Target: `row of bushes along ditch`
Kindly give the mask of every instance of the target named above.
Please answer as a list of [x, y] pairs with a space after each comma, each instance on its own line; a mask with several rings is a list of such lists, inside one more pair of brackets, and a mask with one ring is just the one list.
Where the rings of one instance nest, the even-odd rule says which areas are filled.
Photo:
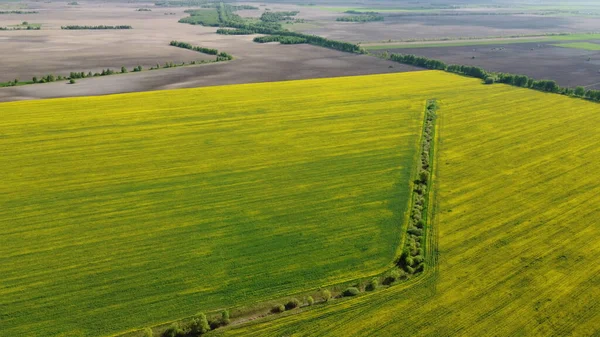
[[[294, 297], [284, 302], [273, 304], [269, 307], [261, 306], [266, 312], [258, 316], [275, 315], [299, 308], [312, 306], [318, 303], [324, 304], [336, 298], [353, 297], [365, 292], [375, 291], [382, 286], [392, 286], [395, 282], [409, 279], [424, 271], [425, 267], [425, 237], [427, 228], [429, 200], [428, 186], [431, 186], [432, 180], [433, 143], [435, 139], [435, 125], [437, 105], [436, 100], [427, 100], [421, 139], [420, 158], [411, 196], [411, 209], [407, 229], [405, 246], [400, 257], [396, 262], [396, 266], [384, 274], [365, 280], [359, 280], [342, 285], [333, 286], [328, 289], [322, 289], [305, 296], [302, 301]], [[231, 324], [229, 310], [224, 310], [219, 317], [208, 318], [205, 314], [201, 313], [189, 319], [176, 322], [168, 327], [156, 327], [157, 336], [166, 337], [193, 337], [200, 336], [211, 330]], [[146, 327], [143, 331], [143, 337], [151, 337], [155, 336], [152, 329]], [[243, 313], [240, 317], [245, 317]]]
[[405, 246], [399, 259], [396, 265], [409, 274], [416, 274], [424, 271], [425, 265], [425, 235], [427, 231], [427, 214], [429, 206], [429, 192], [432, 179], [433, 144], [435, 136], [435, 126], [437, 103], [435, 100], [429, 100], [426, 105], [425, 116], [421, 145], [419, 168], [417, 177], [414, 182], [414, 186], [412, 196], [412, 203], [406, 236]]

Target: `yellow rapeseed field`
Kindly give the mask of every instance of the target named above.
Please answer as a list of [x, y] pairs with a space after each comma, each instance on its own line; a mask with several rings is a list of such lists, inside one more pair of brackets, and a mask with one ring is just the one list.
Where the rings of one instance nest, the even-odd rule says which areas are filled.
[[251, 336], [600, 336], [600, 174], [600, 105], [571, 98], [501, 85], [484, 86], [478, 80], [437, 72], [389, 75], [418, 83], [425, 75], [431, 82], [431, 86], [398, 87], [398, 94], [415, 99], [435, 97], [440, 105], [435, 186], [436, 213], [434, 223], [438, 245], [438, 264], [424, 275], [417, 284], [402, 285], [349, 300], [339, 301], [309, 309], [303, 313], [229, 329], [218, 334]]
[[346, 280], [369, 276], [389, 268], [400, 241], [400, 230], [409, 193], [408, 184], [414, 166], [427, 91], [440, 77], [434, 72], [418, 76], [388, 75], [229, 86], [94, 97], [19, 102], [0, 104], [0, 166], [2, 174], [0, 197], [0, 336], [103, 336], [179, 319], [204, 311], [242, 306]]

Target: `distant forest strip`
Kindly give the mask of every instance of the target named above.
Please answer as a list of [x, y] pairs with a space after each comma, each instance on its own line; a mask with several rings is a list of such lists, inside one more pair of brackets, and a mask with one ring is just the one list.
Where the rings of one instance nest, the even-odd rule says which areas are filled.
[[29, 25], [25, 26], [7, 27], [0, 27], [0, 31], [11, 31], [30, 30], [41, 30], [41, 28], [40, 26], [36, 26]]
[[303, 44], [308, 42], [305, 38], [288, 36], [272, 35], [266, 35], [268, 36], [257, 37], [253, 39], [254, 42], [261, 43], [278, 42], [281, 44]]
[[233, 56], [229, 54], [224, 52], [220, 52], [216, 49], [207, 48], [198, 46], [194, 46], [189, 43], [177, 41], [171, 41], [169, 45], [173, 46], [186, 49], [211, 55], [216, 55], [217, 57], [216, 61], [219, 62], [221, 61], [232, 60]]
[[[124, 66], [117, 70], [108, 68], [104, 69], [100, 72], [94, 72], [90, 71], [86, 72], [72, 72], [67, 76], [50, 74], [39, 77], [35, 76], [29, 81], [21, 81], [18, 79], [6, 82], [0, 82], [0, 87], [9, 87], [45, 83], [49, 83], [66, 80], [71, 80], [106, 76], [129, 73], [128, 69]], [[207, 64], [232, 60], [234, 57], [227, 53], [221, 52], [216, 54], [216, 60], [206, 60], [192, 61], [188, 63], [184, 62], [179, 63], [169, 62], [165, 62], [164, 65], [157, 64], [147, 69], [148, 70], [154, 70], [172, 68], [192, 65]], [[130, 70], [133, 72], [140, 72], [144, 71], [143, 66], [139, 65]]]
[[9, 14], [37, 14], [40, 12], [36, 11], [28, 11], [15, 10], [11, 11], [0, 11], [0, 15]]
[[352, 10], [348, 10], [343, 13], [349, 14], [364, 15], [376, 15], [381, 13], [374, 11], [364, 11]]
[[532, 89], [551, 93], [555, 93], [573, 97], [583, 98], [591, 101], [600, 102], [600, 90], [587, 90], [583, 87], [579, 86], [575, 88], [560, 87], [554, 80], [536, 80], [525, 75], [521, 75], [497, 72], [489, 72], [482, 68], [473, 66], [457, 65], [447, 65], [442, 61], [414, 55], [394, 54], [389, 54], [385, 52], [382, 57], [396, 62], [434, 70], [439, 70], [482, 79], [485, 84], [501, 83], [519, 87]]
[[133, 27], [129, 25], [107, 26], [108, 25], [88, 26], [72, 25], [69, 25], [65, 26], [61, 26], [61, 29], [66, 30], [116, 30], [133, 29]]
[[355, 15], [351, 16], [347, 16], [341, 17], [336, 18], [336, 21], [341, 22], [369, 22], [384, 21], [384, 17], [381, 15]]
[[297, 15], [300, 12], [296, 11], [286, 11], [276, 12], [266, 11], [261, 15], [260, 20], [264, 22], [275, 22], [291, 20], [293, 19], [292, 17]]
[[[210, 10], [189, 10], [190, 17], [183, 18], [179, 22], [183, 23], [198, 24], [222, 27], [217, 30], [217, 34], [228, 35], [240, 35], [261, 34], [282, 36], [296, 38], [292, 40], [306, 39], [305, 43], [347, 52], [356, 53], [366, 53], [361, 47], [355, 44], [341, 41], [331, 40], [318, 36], [293, 32], [283, 28], [281, 24], [277, 21], [270, 21], [276, 18], [284, 18], [296, 12], [272, 12], [281, 14], [261, 16], [261, 20], [257, 22], [246, 20], [234, 13], [236, 7], [221, 2], [216, 8], [214, 12]], [[291, 42], [292, 38], [285, 41]]]

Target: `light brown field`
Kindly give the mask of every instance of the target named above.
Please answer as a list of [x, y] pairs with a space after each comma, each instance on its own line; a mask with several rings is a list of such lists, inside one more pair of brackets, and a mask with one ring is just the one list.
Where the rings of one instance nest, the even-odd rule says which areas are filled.
[[[183, 67], [81, 80], [75, 85], [68, 85], [64, 82], [4, 88], [0, 88], [0, 101], [73, 96], [94, 95], [200, 86], [356, 75], [416, 70], [416, 68], [398, 64], [363, 55], [355, 55], [308, 45], [294, 45], [260, 44], [252, 42], [253, 36], [225, 36], [215, 34], [216, 28], [189, 25], [178, 23], [179, 18], [186, 16], [183, 8], [158, 8], [149, 3], [143, 4], [104, 3], [98, 4], [80, 2], [80, 6], [69, 6], [65, 4], [30, 3], [28, 8], [38, 10], [41, 14], [23, 15], [2, 15], [0, 25], [18, 24], [23, 21], [42, 23], [42, 31], [0, 31], [0, 51], [5, 61], [0, 63], [0, 82], [17, 79], [28, 80], [48, 74], [67, 75], [72, 71], [96, 72], [106, 68], [117, 69], [124, 65], [129, 69], [141, 64], [145, 69], [158, 63], [171, 62], [179, 63], [214, 57], [168, 45], [171, 40], [178, 40], [227, 52], [235, 56], [235, 61], [225, 63]], [[61, 30], [60, 25], [130, 25], [135, 29], [127, 30]], [[148, 6], [152, 12], [138, 12], [134, 10]], [[172, 12], [178, 15], [164, 15]]]

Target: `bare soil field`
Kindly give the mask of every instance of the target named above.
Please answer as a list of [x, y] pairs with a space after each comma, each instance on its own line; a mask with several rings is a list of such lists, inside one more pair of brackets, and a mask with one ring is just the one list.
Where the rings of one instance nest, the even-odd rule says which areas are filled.
[[[336, 18], [350, 14], [343, 13], [346, 7], [303, 6], [284, 4], [267, 4], [267, 7], [260, 7], [261, 11], [268, 8], [274, 11], [282, 10], [289, 11], [295, 10], [301, 12], [295, 17], [306, 22], [287, 25], [288, 29], [338, 40], [364, 43], [390, 40], [480, 37], [540, 34], [570, 32], [587, 32], [600, 31], [600, 17], [570, 16], [524, 15], [519, 14], [511, 15], [472, 15], [477, 11], [490, 13], [501, 13], [506, 12], [505, 8], [493, 8], [461, 9], [450, 13], [454, 15], [423, 15], [426, 13], [396, 12], [388, 12], [388, 8], [381, 6], [366, 9], [376, 11], [380, 8], [385, 21], [379, 22], [356, 23], [352, 22], [337, 22]], [[257, 17], [261, 13], [257, 11], [247, 11], [246, 13], [240, 12], [241, 16]], [[352, 5], [358, 8], [362, 5]]]
[[[72, 71], [98, 71], [105, 68], [118, 69], [123, 65], [129, 69], [140, 64], [146, 69], [156, 64], [189, 62], [193, 60], [210, 59], [215, 57], [167, 45], [172, 39], [231, 53], [236, 59], [232, 62], [148, 71], [81, 80], [72, 86], [62, 82], [0, 88], [0, 101], [105, 94], [173, 88], [242, 83], [408, 71], [419, 70], [413, 67], [405, 66], [364, 55], [355, 55], [308, 45], [294, 45], [260, 44], [252, 42], [253, 36], [225, 36], [215, 34], [216, 28], [189, 25], [178, 23], [179, 18], [186, 16], [183, 8], [156, 8], [153, 4], [91, 3], [80, 2], [79, 6], [39, 3], [30, 4], [28, 8], [38, 10], [41, 14], [21, 15], [3, 15], [0, 19], [0, 26], [18, 23], [24, 21], [42, 23], [42, 31], [0, 31], [0, 51], [4, 62], [0, 63], [0, 81], [26, 80], [48, 74], [67, 75]], [[61, 30], [60, 25], [132, 25], [132, 30]], [[136, 8], [152, 8], [150, 12], [137, 12]]]
[[[589, 89], [600, 89], [600, 51], [594, 51], [553, 46], [557, 41], [544, 43], [527, 43], [472, 46], [389, 49], [390, 53], [412, 54], [441, 60], [449, 64], [461, 64], [478, 66], [490, 71], [523, 74], [538, 79], [552, 79], [562, 86], [585, 86]], [[382, 53], [387, 50], [377, 50], [376, 53]]]

